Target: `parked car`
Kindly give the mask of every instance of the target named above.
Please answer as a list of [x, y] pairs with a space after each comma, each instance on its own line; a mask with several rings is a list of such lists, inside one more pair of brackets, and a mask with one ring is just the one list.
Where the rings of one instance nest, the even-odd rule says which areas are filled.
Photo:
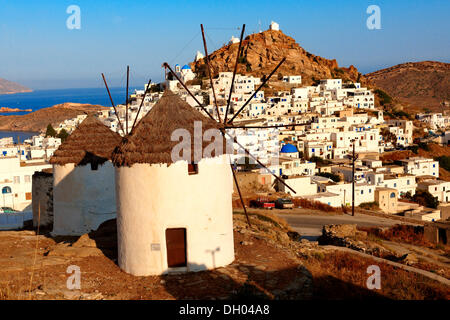
[[279, 209], [293, 209], [294, 205], [292, 201], [292, 200], [285, 198], [280, 198], [275, 201], [275, 207]]
[[16, 213], [19, 211], [12, 209], [14, 208], [6, 207], [0, 207], [0, 213]]
[[270, 201], [266, 198], [258, 198], [258, 199], [250, 201], [250, 205], [251, 207], [267, 209], [271, 209], [275, 208], [275, 203], [272, 201]]

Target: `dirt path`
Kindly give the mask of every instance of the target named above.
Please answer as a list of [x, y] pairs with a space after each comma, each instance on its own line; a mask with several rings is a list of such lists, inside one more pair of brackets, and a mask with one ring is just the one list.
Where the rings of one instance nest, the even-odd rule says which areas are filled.
[[396, 242], [382, 240], [382, 245], [391, 251], [398, 253], [399, 255], [403, 255], [411, 253], [416, 254], [417, 258], [422, 259], [430, 263], [440, 266], [444, 268], [450, 268], [450, 259], [438, 254], [433, 250], [426, 248], [413, 245]]

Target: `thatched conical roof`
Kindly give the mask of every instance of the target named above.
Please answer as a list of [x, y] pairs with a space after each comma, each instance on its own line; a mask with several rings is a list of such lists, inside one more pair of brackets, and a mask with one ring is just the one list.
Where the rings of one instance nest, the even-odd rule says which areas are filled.
[[59, 147], [54, 153], [49, 162], [53, 164], [63, 165], [71, 163], [78, 165], [84, 165], [91, 163], [101, 164], [111, 159], [112, 153], [122, 140], [122, 138], [119, 134], [112, 131], [102, 123], [95, 116], [90, 115], [81, 123]]
[[213, 129], [220, 130], [223, 126], [215, 121], [206, 117], [175, 94], [167, 89], [161, 98], [141, 121], [136, 126], [131, 134], [123, 140], [123, 141], [113, 154], [113, 163], [117, 166], [130, 166], [137, 163], [156, 164], [164, 163], [169, 165], [174, 162], [171, 155], [173, 149], [181, 140], [175, 141], [171, 141], [172, 133], [178, 129], [184, 129], [188, 131], [191, 137], [191, 162], [202, 158], [219, 156], [226, 152], [226, 141], [220, 134], [220, 142], [223, 147], [220, 155], [213, 152], [209, 155], [203, 152], [206, 147], [216, 141], [213, 137], [211, 142], [202, 140], [202, 146], [201, 150], [194, 150], [194, 122], [201, 122], [202, 136], [206, 130]]

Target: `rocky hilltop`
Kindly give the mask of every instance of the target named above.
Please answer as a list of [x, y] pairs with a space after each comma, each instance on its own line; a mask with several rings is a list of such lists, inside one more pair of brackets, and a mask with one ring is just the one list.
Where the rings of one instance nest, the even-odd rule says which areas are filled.
[[107, 109], [106, 107], [95, 105], [75, 103], [62, 103], [48, 108], [44, 108], [25, 115], [18, 115], [0, 116], [0, 130], [7, 131], [31, 131], [35, 132], [44, 131], [48, 124], [51, 123], [54, 127], [64, 120], [74, 118], [78, 115], [83, 114], [88, 114], [96, 112], [103, 109]]
[[24, 86], [17, 83], [13, 82], [0, 78], [0, 94], [10, 94], [26, 92], [32, 92], [32, 90]]
[[[340, 67], [335, 59], [331, 60], [317, 56], [308, 52], [304, 49], [292, 38], [286, 35], [282, 31], [268, 30], [263, 32], [252, 34], [246, 37], [242, 45], [240, 62], [238, 66], [238, 73], [259, 76], [268, 75], [285, 56], [286, 60], [274, 76], [276, 80], [278, 72], [284, 75], [301, 75], [303, 84], [311, 84], [321, 79], [330, 78], [340, 78], [344, 80], [359, 81], [366, 85], [366, 78], [360, 74], [356, 68], [352, 65], [348, 68]], [[233, 71], [239, 44], [238, 43], [227, 45], [210, 54], [211, 67], [216, 76], [218, 72]], [[207, 76], [207, 71], [205, 63], [205, 58], [191, 64], [192, 69], [201, 77]]]
[[450, 64], [434, 61], [424, 61], [422, 62], [410, 62], [398, 65], [371, 73], [365, 75], [370, 81], [393, 97], [402, 102], [407, 103], [415, 107], [438, 110], [443, 101], [450, 101]]

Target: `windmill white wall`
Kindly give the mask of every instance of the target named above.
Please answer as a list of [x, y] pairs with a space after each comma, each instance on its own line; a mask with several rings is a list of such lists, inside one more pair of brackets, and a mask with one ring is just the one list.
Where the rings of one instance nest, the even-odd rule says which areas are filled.
[[187, 266], [179, 271], [197, 271], [216, 268], [231, 263], [234, 259], [232, 204], [233, 181], [231, 169], [226, 155], [214, 158], [202, 159], [198, 165], [198, 174], [189, 175], [186, 161], [179, 161], [169, 166], [165, 164], [136, 164], [131, 167], [120, 167], [116, 169], [118, 248], [118, 265], [125, 271], [137, 276], [156, 275], [169, 272], [165, 234], [166, 228], [186, 228], [186, 240]]
[[109, 160], [102, 165], [98, 165], [98, 170], [92, 170], [90, 165], [76, 166], [74, 164], [58, 165], [53, 165], [54, 179], [53, 203], [54, 213], [53, 235], [81, 235], [97, 229], [100, 224], [105, 221], [116, 217], [116, 209], [114, 167]]

